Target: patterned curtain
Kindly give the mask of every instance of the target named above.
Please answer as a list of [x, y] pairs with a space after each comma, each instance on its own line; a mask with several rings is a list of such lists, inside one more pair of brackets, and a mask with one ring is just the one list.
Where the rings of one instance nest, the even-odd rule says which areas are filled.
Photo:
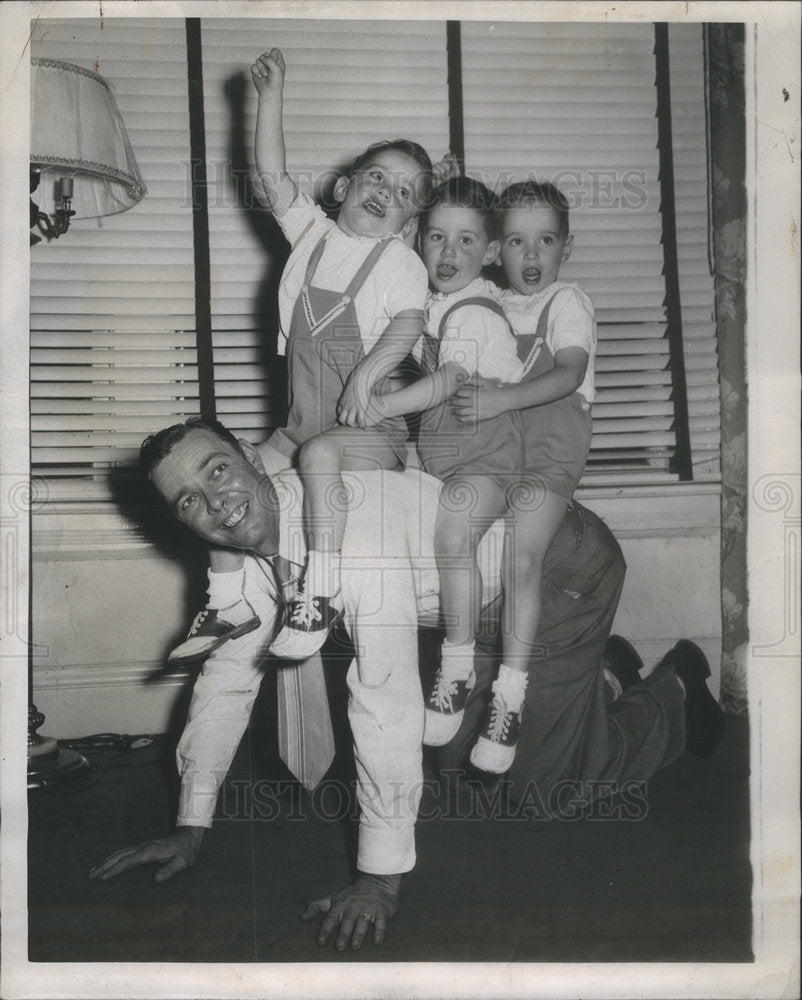
[[734, 715], [746, 712], [747, 588], [746, 549], [747, 486], [746, 454], [745, 297], [746, 244], [744, 24], [707, 24], [706, 33], [708, 59], [713, 248], [715, 263], [715, 293], [721, 400], [722, 528], [721, 557], [722, 667], [721, 693], [723, 708]]

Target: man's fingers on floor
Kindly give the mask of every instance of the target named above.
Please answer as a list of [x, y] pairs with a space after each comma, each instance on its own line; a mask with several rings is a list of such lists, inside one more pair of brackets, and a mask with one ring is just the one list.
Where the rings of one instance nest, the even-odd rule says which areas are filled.
[[156, 871], [153, 877], [153, 882], [162, 882], [167, 880], [176, 874], [184, 870], [187, 866], [182, 858], [175, 858]]
[[[116, 869], [119, 863], [136, 852], [136, 848], [131, 847], [119, 850], [105, 859], [103, 862], [96, 867], [91, 869], [88, 874], [90, 878], [96, 879], [106, 877], [110, 871]], [[118, 870], [124, 870], [124, 867]]]
[[373, 942], [375, 945], [379, 945], [383, 943], [386, 929], [386, 919], [382, 916], [377, 916], [376, 919], [373, 932]]
[[358, 950], [362, 944], [369, 927], [373, 922], [368, 920], [362, 914], [356, 921], [351, 939], [351, 946], [353, 950]]
[[319, 900], [310, 901], [300, 919], [303, 921], [307, 921], [315, 919], [324, 915], [331, 909], [331, 897], [326, 897]]
[[341, 922], [335, 945], [336, 949], [341, 951], [346, 949], [354, 931], [354, 919], [349, 916], [344, 916]]

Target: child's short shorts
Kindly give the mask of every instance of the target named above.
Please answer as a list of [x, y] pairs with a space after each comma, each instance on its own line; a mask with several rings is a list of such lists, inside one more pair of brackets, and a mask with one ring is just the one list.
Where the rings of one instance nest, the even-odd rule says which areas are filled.
[[525, 478], [531, 477], [548, 490], [570, 499], [583, 474], [591, 442], [592, 424], [590, 406], [578, 392], [542, 406], [520, 411], [524, 422], [522, 470]]

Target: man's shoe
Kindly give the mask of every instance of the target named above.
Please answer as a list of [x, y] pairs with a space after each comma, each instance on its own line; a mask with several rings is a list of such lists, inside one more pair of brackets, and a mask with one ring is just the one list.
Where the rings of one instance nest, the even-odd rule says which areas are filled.
[[173, 649], [168, 656], [168, 662], [170, 666], [180, 667], [205, 658], [227, 641], [247, 634], [260, 626], [261, 621], [247, 600], [243, 598], [235, 604], [225, 609], [204, 609], [196, 616], [185, 641]]
[[493, 684], [493, 696], [490, 706], [486, 725], [471, 751], [470, 760], [473, 765], [481, 770], [495, 774], [503, 774], [510, 768], [514, 760], [523, 707], [523, 702], [518, 711], [513, 710], [506, 701], [502, 693], [498, 689], [498, 680]]
[[291, 660], [305, 660], [320, 650], [334, 626], [342, 614], [341, 610], [332, 606], [333, 598], [318, 596], [307, 596], [302, 589], [290, 604], [286, 622], [270, 646], [269, 651], [279, 658]]
[[605, 672], [609, 672], [620, 687], [621, 693], [641, 681], [641, 676], [639, 672], [643, 667], [643, 662], [633, 646], [625, 639], [616, 635], [611, 635], [608, 639], [603, 652], [602, 663]]
[[464, 714], [467, 699], [475, 684], [475, 674], [472, 669], [466, 679], [455, 679], [441, 666], [437, 672], [432, 690], [426, 701], [423, 743], [428, 746], [443, 746], [450, 742], [459, 730]]
[[723, 736], [725, 721], [724, 714], [705, 682], [711, 672], [706, 656], [696, 644], [684, 638], [678, 642], [660, 664], [660, 668], [671, 667], [683, 683], [685, 691], [686, 749], [692, 755], [702, 758], [711, 756], [719, 746]]

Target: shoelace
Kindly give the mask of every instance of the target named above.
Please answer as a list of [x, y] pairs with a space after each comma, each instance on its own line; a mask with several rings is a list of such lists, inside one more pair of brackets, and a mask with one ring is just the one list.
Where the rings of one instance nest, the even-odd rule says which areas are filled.
[[440, 711], [446, 712], [451, 711], [453, 699], [457, 693], [457, 680], [447, 680], [444, 676], [441, 669], [439, 670], [436, 679], [434, 688], [430, 696], [430, 703]]
[[293, 626], [307, 629], [314, 623], [321, 621], [323, 616], [318, 606], [315, 602], [314, 598], [310, 598], [303, 594], [300, 594], [295, 602], [291, 613], [290, 620]]
[[491, 711], [486, 738], [493, 742], [501, 742], [507, 737], [512, 721], [513, 712], [505, 708], [503, 700], [497, 695], [494, 695], [491, 705]]
[[209, 614], [209, 610], [205, 609], [197, 614], [195, 618], [189, 634], [190, 637], [196, 633], [207, 618]]

